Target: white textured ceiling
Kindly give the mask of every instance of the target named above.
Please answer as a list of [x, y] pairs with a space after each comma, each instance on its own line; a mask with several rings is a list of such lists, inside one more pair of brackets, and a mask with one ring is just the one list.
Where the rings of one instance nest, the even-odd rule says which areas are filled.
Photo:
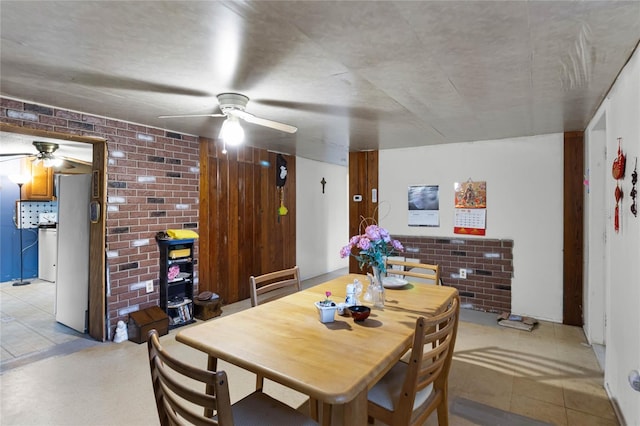
[[141, 1], [1, 1], [0, 91], [2, 95], [168, 129], [216, 138], [222, 118], [188, 118], [158, 119], [159, 115], [218, 113], [216, 94], [236, 91], [251, 97], [247, 110], [255, 115], [295, 125], [300, 129], [293, 135], [244, 123], [249, 145], [332, 163], [347, 164], [348, 151], [395, 148], [583, 130], [640, 39], [640, 1], [311, 1], [163, 2]]

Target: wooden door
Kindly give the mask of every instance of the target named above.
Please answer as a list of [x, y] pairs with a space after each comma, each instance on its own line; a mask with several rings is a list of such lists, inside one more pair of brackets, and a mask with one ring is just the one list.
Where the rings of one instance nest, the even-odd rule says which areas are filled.
[[563, 265], [563, 324], [578, 326], [583, 326], [583, 274], [584, 240], [583, 220], [584, 212], [583, 182], [584, 170], [584, 153], [583, 132], [566, 132], [564, 136], [564, 218]]
[[[378, 197], [373, 198], [374, 192], [377, 196], [378, 184], [378, 151], [369, 151], [365, 152], [351, 152], [349, 155], [349, 234], [345, 240], [363, 231], [360, 227], [363, 218], [372, 218], [377, 221], [378, 220], [377, 203]], [[349, 273], [361, 273], [358, 263], [353, 257], [350, 256]]]

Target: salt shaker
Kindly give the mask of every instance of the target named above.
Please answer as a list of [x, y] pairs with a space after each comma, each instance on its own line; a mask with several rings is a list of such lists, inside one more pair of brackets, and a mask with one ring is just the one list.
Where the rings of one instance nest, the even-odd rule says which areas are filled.
[[355, 289], [353, 284], [347, 284], [346, 289], [346, 297], [345, 302], [347, 306], [354, 306], [356, 303], [355, 293]]

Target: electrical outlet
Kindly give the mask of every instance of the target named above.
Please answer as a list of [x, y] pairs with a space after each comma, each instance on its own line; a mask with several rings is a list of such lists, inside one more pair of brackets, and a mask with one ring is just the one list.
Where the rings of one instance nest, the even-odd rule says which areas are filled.
[[149, 280], [147, 281], [146, 282], [146, 292], [148, 293], [153, 292], [154, 288], [153, 280]]
[[459, 275], [460, 279], [466, 279], [467, 277], [467, 270], [463, 268], [460, 268], [459, 271]]

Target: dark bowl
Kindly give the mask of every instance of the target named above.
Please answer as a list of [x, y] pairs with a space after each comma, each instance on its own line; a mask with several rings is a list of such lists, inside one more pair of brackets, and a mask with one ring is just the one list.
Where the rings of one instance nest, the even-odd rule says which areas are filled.
[[364, 321], [370, 314], [371, 308], [366, 306], [360, 305], [357, 305], [348, 307], [350, 313], [354, 320], [354, 321], [359, 322]]

